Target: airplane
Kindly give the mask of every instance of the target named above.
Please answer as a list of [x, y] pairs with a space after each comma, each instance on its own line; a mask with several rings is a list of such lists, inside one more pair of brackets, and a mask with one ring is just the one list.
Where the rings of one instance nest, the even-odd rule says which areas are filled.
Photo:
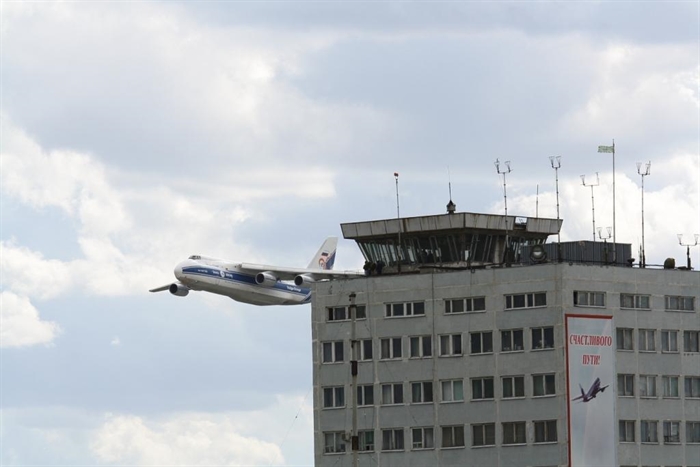
[[203, 291], [226, 296], [237, 301], [260, 306], [275, 305], [295, 305], [309, 303], [311, 299], [311, 284], [317, 281], [339, 277], [344, 278], [364, 276], [364, 272], [354, 271], [332, 271], [336, 255], [338, 237], [328, 237], [314, 256], [307, 268], [292, 268], [246, 263], [235, 263], [199, 255], [193, 255], [176, 265], [173, 273], [178, 281], [149, 290], [152, 292], [159, 292], [167, 290], [173, 295], [183, 297], [189, 294], [190, 290]]
[[585, 403], [590, 401], [595, 398], [599, 392], [603, 392], [609, 385], [601, 387], [601, 383], [600, 378], [596, 378], [592, 385], [586, 393], [579, 383], [579, 386], [581, 391], [581, 395], [571, 400], [573, 401], [580, 400]]

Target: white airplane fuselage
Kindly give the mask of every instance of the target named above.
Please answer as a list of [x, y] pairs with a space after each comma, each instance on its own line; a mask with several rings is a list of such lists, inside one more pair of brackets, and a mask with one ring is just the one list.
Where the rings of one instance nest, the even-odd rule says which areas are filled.
[[[238, 265], [219, 260], [207, 258], [188, 259], [178, 264], [175, 268], [174, 273], [179, 282], [188, 288], [193, 290], [204, 291], [229, 297], [237, 301], [257, 305], [291, 305], [309, 303], [311, 299], [311, 288], [297, 286], [293, 283], [279, 280], [271, 284], [265, 283], [260, 285], [256, 281], [256, 275], [241, 271]], [[170, 291], [177, 295], [177, 284], [172, 284]]]

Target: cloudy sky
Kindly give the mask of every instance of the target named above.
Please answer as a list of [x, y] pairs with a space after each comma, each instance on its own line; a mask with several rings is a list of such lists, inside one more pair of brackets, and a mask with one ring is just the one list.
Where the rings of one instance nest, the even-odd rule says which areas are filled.
[[[1, 226], [2, 320], [0, 328], [0, 462], [4, 465], [312, 465], [310, 306], [257, 308], [200, 292], [181, 298], [146, 291], [171, 281], [173, 265], [191, 254], [304, 267], [327, 235], [340, 235], [339, 223], [393, 217], [397, 211], [393, 172], [400, 172], [401, 215], [442, 214], [448, 199], [448, 178], [459, 211], [503, 213], [503, 186], [493, 161], [512, 161], [507, 183], [509, 215], [556, 217], [555, 174], [548, 157], [560, 156], [559, 184], [563, 240], [592, 239], [591, 189], [581, 185], [581, 174], [593, 188], [597, 227], [612, 226], [612, 156], [595, 152], [598, 145], [616, 143], [617, 238], [637, 252], [641, 238], [641, 179], [635, 163], [651, 161], [651, 175], [644, 178], [647, 264], [661, 264], [667, 256], [686, 263], [677, 233], [688, 243], [700, 232], [699, 6], [697, 2], [135, 2], [1, 2]], [[337, 268], [361, 268], [362, 257], [352, 242], [340, 240]], [[700, 246], [692, 250], [694, 266], [700, 265]]]

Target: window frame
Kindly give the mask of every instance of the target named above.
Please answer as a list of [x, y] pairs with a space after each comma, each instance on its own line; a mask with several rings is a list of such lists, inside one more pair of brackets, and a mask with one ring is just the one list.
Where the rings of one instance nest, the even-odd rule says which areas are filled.
[[[605, 308], [606, 304], [606, 293], [601, 291], [573, 291], [573, 302], [574, 306], [579, 307], [584, 307]], [[601, 298], [602, 296], [602, 300], [596, 300]], [[598, 303], [602, 301], [602, 305]]]
[[[452, 315], [456, 314], [479, 313], [486, 312], [486, 303], [485, 296], [472, 296], [474, 297], [456, 298], [448, 298], [444, 299], [444, 306], [445, 314]], [[462, 311], [452, 311], [455, 303], [458, 303], [461, 302]], [[481, 307], [477, 308], [477, 303]], [[481, 308], [482, 304], [483, 304], [483, 308]]]
[[[491, 422], [492, 423], [482, 423], [472, 424], [472, 447], [491, 447], [496, 446], [496, 436], [495, 423]], [[477, 430], [481, 432], [481, 439], [482, 443], [477, 443]], [[490, 427], [493, 432], [488, 433]], [[490, 444], [487, 442], [492, 441]]]
[[[501, 330], [501, 352], [505, 353], [524, 352], [524, 328], [517, 328], [515, 329]], [[518, 333], [519, 335], [519, 342], [520, 346], [518, 348]], [[510, 345], [506, 346], [506, 341]]]
[[[441, 425], [441, 449], [460, 449], [466, 447], [466, 442], [464, 429], [465, 425], [461, 424], [462, 425]], [[458, 444], [460, 435], [461, 437], [461, 443], [463, 444]], [[447, 440], [451, 441], [450, 445], [446, 444]], [[446, 436], [446, 433], [449, 433], [449, 436]]]
[[373, 345], [373, 339], [359, 339], [359, 361], [372, 361], [374, 352]]
[[[502, 422], [502, 445], [505, 446], [519, 445], [523, 445], [527, 444], [527, 427], [525, 421], [513, 421], [509, 422]], [[507, 436], [510, 434], [512, 437], [512, 441], [507, 440]], [[519, 429], [522, 429], [522, 433], [519, 432]], [[522, 440], [520, 435], [522, 434]], [[511, 429], [513, 430], [509, 433]]]
[[639, 352], [650, 353], [656, 353], [656, 329], [638, 329], [637, 335], [638, 347]]
[[[531, 328], [531, 351], [544, 351], [553, 350], [555, 347], [554, 326], [545, 326], [543, 327], [537, 327]], [[547, 336], [551, 331], [551, 345], [548, 345]], [[540, 339], [536, 340], [535, 332], [540, 334]], [[543, 344], [540, 346], [536, 345], [535, 342], [540, 342]]]
[[618, 439], [620, 443], [636, 443], [636, 420], [619, 420], [618, 427]]
[[[393, 318], [406, 318], [424, 316], [426, 312], [425, 307], [425, 301], [409, 301], [407, 302], [394, 302], [386, 303], [384, 317], [388, 319]], [[398, 311], [400, 306], [400, 312]]]
[[[445, 380], [440, 380], [440, 403], [464, 403], [464, 379], [447, 379]], [[455, 399], [455, 385], [458, 384], [461, 388], [461, 399]], [[445, 396], [446, 392], [445, 391], [446, 384], [450, 385], [449, 386], [449, 393], [452, 397], [450, 399], [446, 399]]]
[[[452, 334], [442, 334], [438, 335], [439, 339], [439, 357], [460, 357], [464, 355], [463, 337], [462, 333], [454, 333]], [[444, 342], [446, 342], [446, 348]]]
[[[375, 452], [375, 433], [373, 429], [369, 430], [358, 430], [358, 450], [360, 453], [365, 452]], [[369, 437], [368, 435], [371, 435], [371, 440], [366, 439]]]
[[660, 331], [661, 335], [661, 353], [680, 353], [680, 348], [678, 342], [678, 330], [673, 330], [663, 329]]
[[[501, 379], [502, 383], [501, 388], [502, 389], [501, 398], [505, 400], [516, 399], [521, 399], [525, 398], [525, 388], [524, 375], [509, 375], [507, 376], [502, 376]], [[510, 390], [513, 395], [511, 396], [506, 396], [506, 389], [507, 381], [509, 381]], [[520, 386], [522, 390], [522, 395], [517, 394], [518, 385], [516, 381], [517, 380], [521, 381]]]
[[[533, 374], [532, 377], [533, 388], [532, 397], [534, 398], [553, 397], [557, 395], [556, 388], [556, 373], [541, 373], [539, 374]], [[542, 388], [543, 394], [537, 394], [537, 378], [542, 378]], [[548, 384], [548, 377], [552, 379], [551, 386], [553, 386], [553, 390], [551, 393], [547, 391], [551, 388]]]
[[[411, 404], [432, 404], [434, 401], [434, 391], [433, 380], [427, 381], [415, 381], [410, 383], [411, 393]], [[415, 400], [415, 394], [416, 396], [415, 388], [419, 388], [419, 400]], [[427, 393], [426, 388], [429, 388], [429, 400], [425, 393]]]
[[700, 353], [700, 331], [696, 330], [683, 330], [683, 349], [684, 353]]
[[[680, 421], [676, 420], [663, 420], [663, 444], [680, 444]], [[676, 434], [673, 434], [673, 429], [674, 425]], [[669, 433], [667, 436], [667, 432]]]
[[658, 420], [640, 420], [640, 443], [645, 444], [659, 444], [658, 429]]
[[[405, 451], [404, 428], [385, 428], [381, 429], [382, 437], [382, 452], [396, 452]], [[387, 438], [385, 434], [389, 434], [389, 446], [385, 446]], [[398, 446], [400, 443], [400, 447]]]
[[[401, 360], [403, 357], [403, 352], [402, 337], [388, 337], [380, 339], [380, 360]], [[384, 342], [388, 342], [388, 347], [386, 348], [389, 356], [385, 356], [385, 351]], [[399, 343], [398, 347], [396, 345], [397, 339]], [[396, 355], [397, 351], [397, 347], [398, 349], [398, 355]]]
[[[321, 363], [324, 365], [344, 363], [345, 346], [343, 340], [338, 340], [336, 341], [326, 341], [322, 342], [321, 351]], [[326, 349], [329, 345], [330, 351], [331, 360], [327, 361], [326, 358]], [[340, 357], [338, 360], [338, 353], [341, 353]], [[340, 352], [337, 351], [340, 349]]]
[[[633, 374], [617, 373], [617, 387], [616, 389], [618, 397], [635, 397], [636, 392], [635, 387], [635, 375]], [[627, 390], [629, 385], [631, 385], [631, 391]]]
[[[541, 291], [539, 292], [529, 292], [505, 295], [505, 304], [504, 311], [539, 308], [545, 308], [547, 305], [547, 291]], [[516, 297], [522, 297], [522, 306], [516, 306]], [[536, 303], [544, 297], [544, 303]]]
[[[661, 379], [662, 387], [662, 397], [668, 399], [676, 399], [680, 398], [680, 375], [662, 375]], [[673, 389], [674, 387], [673, 382], [675, 379], [675, 396], [673, 393]]]
[[700, 399], [700, 376], [684, 376], [684, 394], [685, 398], [690, 399]]
[[[651, 294], [620, 293], [620, 294], [620, 309], [651, 310]], [[624, 303], [626, 298], [631, 298], [631, 304]], [[643, 303], [646, 298], [646, 307], [644, 303]]]
[[[331, 432], [323, 432], [324, 438], [324, 455], [343, 454], [347, 452], [347, 444], [344, 439], [345, 433], [340, 431], [335, 431]], [[331, 446], [328, 444], [329, 435], [333, 437], [333, 442]], [[329, 450], [329, 446], [333, 449]]]
[[[415, 336], [409, 336], [409, 359], [417, 359], [432, 358], [433, 354], [432, 341], [432, 335], [419, 335]], [[417, 341], [417, 355], [414, 355], [414, 341]]]
[[[695, 296], [665, 295], [664, 298], [664, 302], [665, 306], [664, 310], [668, 312], [684, 312], [691, 313], [695, 311]], [[675, 308], [673, 304], [673, 301], [677, 302]]]
[[[322, 389], [323, 396], [322, 397], [322, 410], [329, 410], [345, 408], [346, 406], [345, 390], [345, 386], [324, 386]], [[331, 404], [327, 405], [328, 398], [327, 394], [331, 394], [330, 398]]]
[[[385, 406], [392, 406], [405, 405], [405, 400], [402, 382], [396, 382], [394, 383], [382, 383], [380, 386], [381, 395], [380, 400], [380, 405]], [[389, 402], [384, 402], [388, 399], [385, 398], [385, 390], [386, 386], [390, 388], [389, 394], [390, 394]], [[398, 398], [400, 401], [396, 402]]]
[[[424, 426], [420, 427], [410, 427], [411, 437], [411, 450], [428, 450], [435, 449], [434, 427], [430, 426]], [[416, 432], [420, 432], [420, 440], [416, 442], [416, 438], [415, 436]], [[430, 443], [425, 442], [429, 439]], [[430, 433], [429, 437], [426, 433]], [[417, 444], [421, 444], [418, 447]], [[425, 444], [430, 444], [429, 446]]]
[[[537, 420], [533, 421], [534, 437], [534, 444], [541, 444], [558, 443], [558, 426], [556, 418], [549, 420]], [[538, 424], [542, 427], [543, 431], [544, 439], [538, 440]]]
[[[470, 379], [471, 383], [472, 394], [471, 401], [491, 401], [495, 399], [495, 388], [494, 377], [490, 376], [488, 377], [478, 377]], [[477, 387], [478, 385], [481, 397], [477, 397]], [[489, 383], [490, 385], [490, 398], [489, 395]]]
[[687, 444], [700, 444], [700, 421], [690, 420], [686, 420], [686, 433], [685, 440]]
[[657, 375], [644, 374], [640, 374], [639, 377], [638, 387], [639, 397], [646, 399], [654, 398], [658, 398], [657, 386], [656, 382], [657, 378]]
[[[370, 407], [375, 405], [374, 396], [374, 384], [366, 384], [362, 385], [357, 385], [357, 407]], [[368, 403], [367, 398], [369, 398], [372, 400]]]
[[[492, 354], [494, 353], [493, 338], [493, 331], [477, 331], [469, 333], [470, 339], [470, 355], [477, 355]], [[478, 335], [478, 351], [475, 351], [475, 342], [474, 338]], [[485, 349], [489, 346], [486, 344], [490, 344], [490, 349]], [[488, 339], [484, 340], [487, 335]]]
[[632, 328], [616, 327], [616, 351], [634, 351], [634, 329]]

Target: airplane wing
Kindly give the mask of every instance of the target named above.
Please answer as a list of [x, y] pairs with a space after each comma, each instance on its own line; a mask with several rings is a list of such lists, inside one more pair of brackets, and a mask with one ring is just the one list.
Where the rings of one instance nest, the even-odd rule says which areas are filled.
[[365, 276], [364, 272], [358, 271], [345, 271], [302, 268], [289, 268], [277, 266], [248, 263], [242, 263], [237, 267], [243, 272], [253, 275], [263, 272], [267, 272], [272, 274], [281, 280], [294, 280], [296, 276], [303, 275], [310, 276], [317, 280], [336, 278], [344, 278]]
[[582, 395], [580, 396], [578, 396], [572, 399], [572, 401], [575, 401], [583, 399], [585, 397]]
[[169, 290], [171, 284], [168, 284], [166, 285], [152, 289], [149, 290], [149, 292], [159, 292]]

